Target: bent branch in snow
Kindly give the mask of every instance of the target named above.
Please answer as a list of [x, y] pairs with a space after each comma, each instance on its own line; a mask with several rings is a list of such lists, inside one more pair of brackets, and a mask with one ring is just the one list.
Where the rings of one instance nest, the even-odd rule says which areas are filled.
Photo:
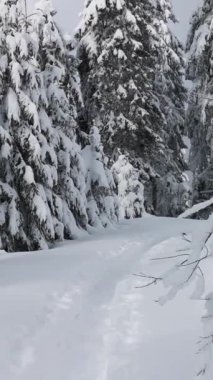
[[208, 200], [195, 205], [189, 209], [185, 211], [185, 212], [178, 216], [178, 218], [187, 218], [191, 216], [192, 216], [200, 211], [205, 209], [212, 205], [213, 205], [213, 196], [212, 198]]
[[[136, 288], [145, 288], [156, 285], [160, 282], [164, 284], [169, 290], [166, 296], [159, 298], [158, 302], [162, 304], [175, 297], [179, 291], [195, 280], [197, 281], [196, 291], [199, 295], [193, 296], [196, 299], [200, 299], [205, 289], [205, 275], [200, 265], [212, 255], [210, 244], [213, 237], [212, 223], [211, 216], [208, 221], [203, 221], [204, 224], [200, 231], [194, 231], [191, 239], [183, 232], [182, 237], [189, 247], [182, 249], [176, 250], [176, 254], [159, 257], [150, 259], [153, 261], [165, 261], [170, 263], [170, 268], [167, 272], [156, 275], [140, 273], [135, 276], [142, 278], [146, 282], [140, 286]], [[206, 313], [202, 319], [204, 327], [204, 336], [200, 338], [199, 344], [201, 344], [199, 351], [205, 354], [204, 364], [203, 368], [199, 371], [198, 375], [205, 375], [209, 371], [212, 359], [211, 351], [213, 346], [213, 292], [204, 298], [203, 298], [206, 302], [205, 306], [206, 310]], [[213, 199], [211, 201], [213, 204]]]

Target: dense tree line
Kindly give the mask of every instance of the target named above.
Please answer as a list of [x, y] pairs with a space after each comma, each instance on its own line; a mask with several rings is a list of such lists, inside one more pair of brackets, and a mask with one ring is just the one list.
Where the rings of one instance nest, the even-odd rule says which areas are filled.
[[[64, 38], [55, 20], [55, 13], [51, 0], [40, 0], [32, 14], [26, 14], [25, 0], [0, 0], [0, 88], [1, 105], [0, 110], [0, 226], [1, 248], [8, 250], [39, 249], [48, 246], [56, 240], [71, 239], [88, 230], [89, 226], [95, 227], [106, 226], [121, 218], [141, 217], [146, 210], [157, 215], [175, 216], [187, 207], [190, 194], [186, 176], [187, 164], [183, 154], [184, 150], [183, 134], [188, 132], [185, 123], [185, 108], [187, 95], [183, 80], [185, 67], [183, 47], [171, 30], [171, 23], [176, 22], [170, 0], [87, 0], [82, 15], [82, 19], [74, 40]], [[196, 101], [192, 91], [187, 117], [192, 145], [190, 164], [197, 176], [210, 169], [212, 140], [211, 127], [211, 100]], [[211, 39], [207, 38], [205, 49], [191, 56], [187, 69], [188, 78], [196, 81], [196, 93], [205, 94], [204, 99], [211, 97]], [[211, 2], [205, 0], [202, 12], [195, 14], [186, 49], [192, 51], [199, 39], [197, 30], [210, 16]], [[198, 182], [194, 181], [194, 199]], [[200, 126], [205, 123], [205, 135]], [[77, 52], [75, 58], [72, 48]]]

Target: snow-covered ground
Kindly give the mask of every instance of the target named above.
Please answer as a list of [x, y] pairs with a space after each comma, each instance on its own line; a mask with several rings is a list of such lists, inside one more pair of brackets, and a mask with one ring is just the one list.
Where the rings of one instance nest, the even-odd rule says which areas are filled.
[[[163, 307], [154, 301], [164, 290], [159, 286], [140, 289], [141, 279], [133, 275], [141, 272], [152, 273], [154, 263], [150, 259], [153, 255], [158, 256], [175, 249], [178, 237], [184, 232], [190, 232], [199, 226], [200, 221], [196, 221], [147, 217], [143, 219], [122, 223], [114, 228], [97, 234], [83, 240], [66, 243], [48, 252], [6, 255], [2, 253], [0, 258], [0, 380], [194, 380], [199, 367], [196, 342], [202, 331], [200, 319], [203, 312], [203, 303], [198, 301], [190, 301], [190, 289], [184, 291], [174, 300], [168, 303]], [[157, 266], [165, 264], [159, 261]]]

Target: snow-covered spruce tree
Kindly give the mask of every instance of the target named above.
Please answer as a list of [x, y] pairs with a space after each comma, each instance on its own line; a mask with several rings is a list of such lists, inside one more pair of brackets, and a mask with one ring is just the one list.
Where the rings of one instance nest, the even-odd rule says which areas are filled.
[[[124, 155], [129, 154], [130, 164], [140, 171], [140, 181], [145, 182], [145, 200], [147, 208], [163, 214], [170, 214], [178, 211], [170, 209], [171, 199], [176, 188], [173, 184], [181, 181], [181, 175], [183, 168], [183, 161], [181, 155], [181, 141], [179, 129], [182, 125], [184, 90], [182, 86], [182, 74], [181, 69], [183, 63], [180, 46], [172, 35], [167, 26], [166, 35], [159, 39], [157, 34], [164, 31], [163, 22], [167, 24], [171, 16], [164, 16], [164, 2], [140, 1], [111, 1], [87, 0], [85, 6], [82, 21], [77, 35], [78, 45], [78, 56], [81, 61], [80, 68], [83, 96], [86, 108], [85, 117], [85, 124], [89, 130], [94, 122], [100, 131], [105, 151], [113, 158], [115, 150], [119, 148]], [[179, 92], [174, 105], [174, 95], [178, 80], [180, 81]], [[162, 188], [164, 184], [164, 195], [162, 203], [162, 194], [158, 195], [158, 187]], [[168, 69], [167, 64], [172, 61], [167, 82], [163, 82], [167, 76]], [[163, 44], [164, 37], [169, 46], [166, 54]], [[172, 87], [172, 96], [169, 100], [168, 94]], [[169, 111], [169, 107], [176, 107], [174, 111]], [[158, 76], [155, 75], [156, 67], [159, 71]], [[163, 99], [162, 92], [165, 87], [165, 96]], [[176, 83], [171, 83], [175, 77]], [[168, 121], [166, 118], [172, 114]]]
[[[0, 68], [1, 72], [0, 145], [1, 152], [0, 175], [0, 226], [1, 248], [8, 250], [36, 249], [43, 248], [56, 239], [71, 238], [83, 227], [87, 225], [84, 173], [84, 167], [79, 153], [80, 149], [75, 142], [75, 113], [69, 90], [69, 72], [66, 62], [66, 51], [63, 40], [53, 20], [48, 1], [43, 1], [37, 9], [33, 24], [29, 23], [26, 18], [23, 0], [14, 1], [0, 0]], [[42, 27], [44, 32], [39, 33]]]
[[166, 127], [163, 131], [169, 146], [177, 156], [176, 159], [177, 162], [183, 160], [179, 150], [183, 143], [181, 139], [181, 133], [184, 127], [185, 119], [186, 90], [183, 81], [185, 63], [183, 56], [183, 48], [180, 42], [172, 32], [169, 23], [171, 22], [175, 23], [176, 19], [172, 8], [170, 0], [157, 0], [155, 13], [153, 22], [154, 26], [153, 36], [155, 43], [154, 47], [157, 57], [156, 62], [155, 85], [160, 100], [161, 110], [165, 118]]
[[[36, 7], [38, 16], [36, 18], [37, 27], [41, 49], [41, 54], [39, 58], [43, 71], [44, 82], [49, 106], [47, 112], [52, 121], [52, 125], [58, 132], [58, 136], [60, 140], [60, 148], [58, 155], [60, 168], [59, 173], [59, 180], [62, 199], [66, 201], [78, 224], [85, 227], [85, 203], [89, 203], [86, 207], [88, 214], [88, 222], [93, 225], [101, 224], [105, 226], [113, 221], [117, 220], [115, 206], [115, 201], [114, 186], [110, 178], [110, 174], [105, 163], [106, 158], [103, 154], [98, 135], [94, 132], [91, 136], [90, 146], [84, 149], [84, 154], [86, 149], [97, 153], [93, 160], [89, 161], [93, 167], [88, 171], [93, 172], [91, 182], [87, 177], [88, 162], [83, 160], [80, 150], [76, 143], [75, 138], [76, 133], [80, 139], [80, 136], [76, 122], [77, 117], [75, 99], [78, 101], [78, 109], [83, 107], [76, 69], [76, 65], [75, 60], [67, 50], [70, 44], [70, 40], [66, 40], [66, 46], [55, 23], [53, 18], [54, 12], [51, 1], [47, 0], [41, 0]], [[97, 206], [99, 221], [94, 223], [90, 210], [91, 201], [90, 192], [94, 196]], [[67, 223], [67, 228], [70, 223], [68, 218]], [[85, 175], [87, 188], [85, 189]], [[86, 199], [86, 194], [90, 199]], [[99, 164], [99, 173], [97, 170]]]
[[184, 184], [177, 185], [177, 175], [178, 171], [185, 166], [182, 154], [183, 143], [182, 136], [184, 130], [185, 116], [185, 106], [187, 93], [183, 82], [184, 68], [185, 64], [183, 56], [183, 48], [181, 44], [170, 28], [170, 24], [177, 21], [173, 12], [170, 0], [157, 0], [155, 13], [153, 22], [154, 26], [153, 36], [155, 41], [154, 48], [156, 55], [155, 87], [160, 104], [160, 108], [165, 121], [162, 132], [164, 140], [172, 155], [173, 163], [177, 166], [175, 170], [170, 172], [167, 178], [172, 196], [170, 200], [173, 204], [173, 210], [178, 209], [178, 204], [175, 205], [176, 198], [179, 198], [178, 203], [184, 207], [185, 201], [190, 197], [186, 195], [188, 190]]
[[115, 185], [111, 171], [107, 168], [108, 160], [104, 154], [99, 131], [97, 127], [93, 127], [90, 132], [89, 139], [89, 144], [85, 146], [82, 152], [86, 168], [86, 193], [88, 202], [87, 207], [88, 216], [90, 225], [97, 227], [106, 226], [113, 222], [117, 222], [118, 216], [117, 203], [114, 191], [115, 191]]
[[188, 36], [186, 51], [188, 55], [187, 72], [187, 79], [193, 81], [193, 87], [190, 94], [187, 114], [186, 125], [191, 141], [190, 166], [195, 176], [194, 187], [194, 202], [207, 199], [212, 196], [213, 182], [213, 108], [213, 43], [213, 31], [212, 27], [213, 9], [213, 2], [209, 0], [204, 0], [202, 5], [193, 16], [191, 22], [191, 29]]
[[41, 126], [44, 130], [44, 133], [48, 132], [48, 120], [51, 120], [51, 125], [55, 134], [55, 139], [50, 142], [54, 144], [58, 162], [58, 183], [57, 188], [63, 203], [63, 214], [66, 236], [71, 238], [72, 234], [72, 224], [69, 218], [73, 218], [78, 226], [85, 227], [87, 222], [86, 214], [85, 179], [85, 169], [81, 156], [80, 147], [76, 142], [76, 133], [78, 127], [76, 121], [77, 116], [75, 101], [73, 95], [73, 91], [77, 91], [77, 85], [74, 88], [76, 67], [75, 69], [74, 61], [67, 48], [68, 44], [64, 40], [54, 20], [55, 11], [50, 0], [42, 0], [36, 4], [36, 15], [33, 21], [33, 25], [39, 37], [39, 45], [38, 60], [41, 70], [43, 84], [46, 103], [42, 104], [40, 112]]
[[179, 213], [191, 204], [191, 188], [185, 175], [182, 171], [187, 168], [187, 164], [184, 160], [183, 153], [184, 144], [182, 138], [184, 130], [185, 116], [185, 106], [187, 98], [187, 92], [184, 86], [183, 79], [185, 64], [183, 56], [183, 48], [181, 44], [170, 28], [171, 23], [177, 22], [172, 7], [170, 0], [157, 0], [152, 3], [152, 21], [150, 24], [150, 15], [146, 22], [149, 29], [152, 37], [152, 48], [149, 53], [155, 57], [155, 66], [154, 91], [158, 100], [162, 118], [161, 133], [162, 140], [164, 141], [165, 151], [171, 161], [173, 167], [169, 170], [169, 165], [165, 166], [165, 162], [163, 162], [163, 168], [168, 170], [155, 181], [155, 195], [157, 207], [160, 214], [170, 214], [174, 215]]

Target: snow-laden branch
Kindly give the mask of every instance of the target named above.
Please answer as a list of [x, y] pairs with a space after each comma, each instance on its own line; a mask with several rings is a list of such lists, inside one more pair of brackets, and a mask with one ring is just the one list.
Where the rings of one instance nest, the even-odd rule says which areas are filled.
[[178, 218], [187, 218], [191, 216], [192, 216], [200, 211], [205, 209], [212, 205], [213, 205], [213, 196], [212, 198], [208, 200], [195, 205], [189, 209], [185, 211], [185, 212], [178, 216]]
[[[190, 235], [182, 234], [182, 243], [184, 240], [184, 246], [178, 247], [170, 254], [160, 256], [162, 257], [151, 258], [152, 262], [164, 261], [168, 269], [165, 272], [165, 268], [155, 275], [152, 273], [147, 274], [139, 273], [138, 275], [142, 280], [142, 284], [137, 288], [144, 288], [162, 283], [168, 290], [164, 296], [160, 297], [157, 302], [162, 305], [174, 298], [180, 290], [192, 283], [196, 285], [191, 298], [197, 300], [205, 300], [205, 314], [202, 320], [204, 328], [204, 332], [199, 342], [199, 352], [204, 354], [204, 363], [198, 374], [205, 376], [213, 373], [212, 363], [213, 337], [213, 292], [207, 295], [205, 293], [207, 292], [205, 282], [205, 272], [202, 264], [212, 256], [213, 236], [213, 216], [211, 215], [208, 220], [199, 223], [199, 227], [194, 229]], [[188, 216], [213, 204], [213, 199], [191, 208], [187, 213], [184, 213], [182, 217]]]

